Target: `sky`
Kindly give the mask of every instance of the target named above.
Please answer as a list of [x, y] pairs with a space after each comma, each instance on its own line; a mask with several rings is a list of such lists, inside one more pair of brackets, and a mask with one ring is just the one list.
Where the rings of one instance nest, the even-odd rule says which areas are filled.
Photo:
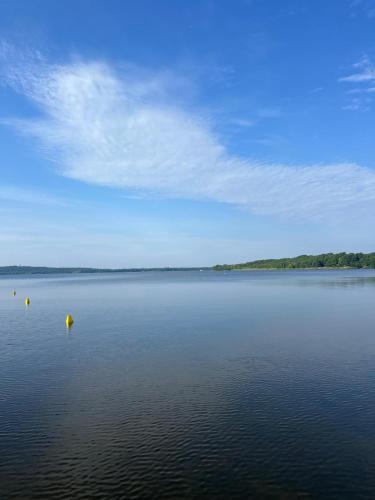
[[0, 265], [26, 265], [109, 267], [201, 266], [326, 252], [375, 251], [375, 159], [374, 155], [375, 95], [375, 0], [131, 0], [66, 0], [62, 2], [43, 0], [0, 0]]

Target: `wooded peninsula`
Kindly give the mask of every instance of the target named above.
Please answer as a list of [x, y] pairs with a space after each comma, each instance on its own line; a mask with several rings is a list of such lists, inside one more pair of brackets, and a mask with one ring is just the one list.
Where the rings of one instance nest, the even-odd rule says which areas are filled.
[[259, 260], [236, 264], [229, 264], [217, 265], [212, 268], [217, 271], [230, 270], [272, 269], [316, 269], [325, 268], [329, 269], [342, 268], [375, 268], [375, 252], [366, 254], [362, 253], [343, 253], [328, 253], [317, 255], [302, 255], [292, 258], [269, 259]]

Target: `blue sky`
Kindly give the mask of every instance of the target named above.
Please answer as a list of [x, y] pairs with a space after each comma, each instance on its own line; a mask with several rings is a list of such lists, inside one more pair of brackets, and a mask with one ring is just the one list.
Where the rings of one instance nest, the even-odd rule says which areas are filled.
[[374, 251], [375, 188], [374, 131], [375, 111], [375, 0], [320, 0], [152, 1], [78, 0], [65, 2], [2, 0], [0, 4], [0, 265], [30, 265], [124, 267], [205, 265], [331, 251]]

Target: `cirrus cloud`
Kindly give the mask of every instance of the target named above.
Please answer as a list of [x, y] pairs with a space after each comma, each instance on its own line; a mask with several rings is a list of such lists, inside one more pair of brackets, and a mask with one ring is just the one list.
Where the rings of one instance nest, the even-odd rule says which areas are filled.
[[23, 133], [37, 139], [45, 155], [56, 163], [58, 171], [65, 176], [86, 182], [171, 198], [203, 199], [246, 207], [254, 213], [312, 217], [375, 207], [375, 174], [373, 170], [349, 163], [321, 165], [301, 165], [269, 164], [232, 154], [220, 141], [209, 123], [198, 115], [174, 105], [168, 97], [168, 86], [173, 86], [171, 75], [142, 73], [142, 78], [117, 71], [106, 62], [74, 62], [67, 64], [49, 64], [39, 55], [18, 60], [9, 46], [3, 44], [1, 81], [24, 95], [38, 107], [40, 112], [36, 118], [13, 118], [6, 121]]

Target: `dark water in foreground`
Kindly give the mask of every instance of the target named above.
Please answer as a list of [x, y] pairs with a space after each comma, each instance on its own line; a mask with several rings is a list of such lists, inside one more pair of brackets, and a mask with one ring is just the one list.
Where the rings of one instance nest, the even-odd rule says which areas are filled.
[[[134, 273], [115, 275], [0, 278], [0, 498], [270, 498], [375, 499], [375, 272], [368, 271], [218, 272]], [[76, 321], [72, 329], [67, 333], [64, 320], [69, 311]], [[27, 311], [23, 302], [26, 295], [32, 298]], [[18, 296], [10, 296], [14, 287]]]

